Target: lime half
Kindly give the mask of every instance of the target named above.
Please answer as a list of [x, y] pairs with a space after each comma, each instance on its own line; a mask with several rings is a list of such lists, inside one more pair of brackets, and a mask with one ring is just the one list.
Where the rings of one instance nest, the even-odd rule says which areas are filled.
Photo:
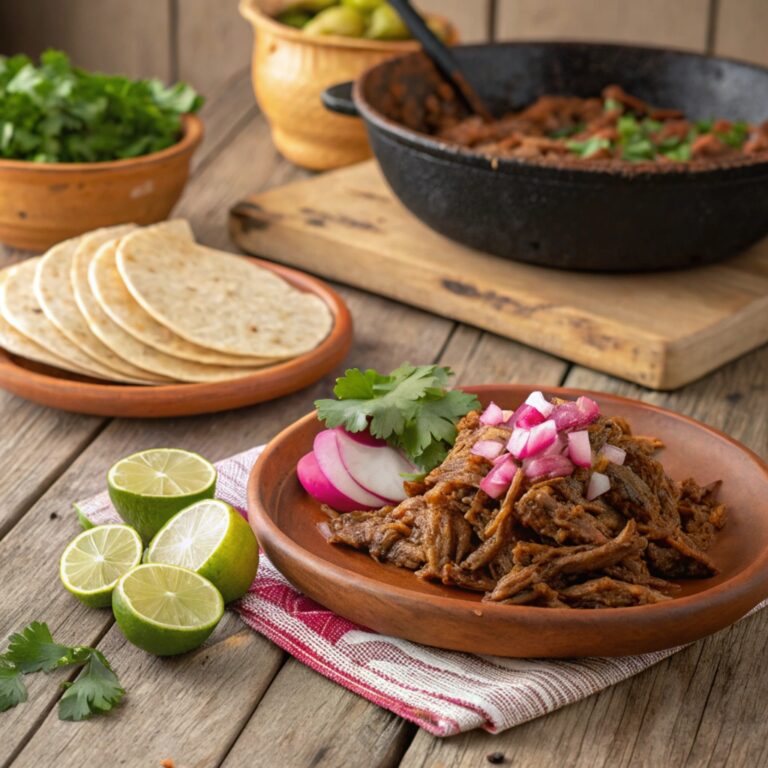
[[111, 524], [91, 528], [79, 534], [65, 549], [60, 560], [60, 578], [65, 588], [85, 604], [94, 607], [105, 607], [111, 604], [113, 590], [118, 580], [125, 574], [140, 563], [143, 550], [142, 541], [135, 530], [125, 525]]
[[224, 609], [223, 597], [210, 581], [192, 571], [177, 566], [161, 564], [144, 564], [133, 569], [119, 581], [113, 593], [112, 604], [116, 621], [129, 641], [143, 650], [162, 656], [184, 653], [200, 646], [208, 637], [221, 619]]
[[172, 564], [190, 569], [209, 579], [221, 592], [225, 602], [236, 600], [248, 591], [256, 574], [258, 563], [258, 545], [251, 527], [235, 509], [225, 502], [216, 499], [200, 501], [181, 511], [167, 522], [150, 543], [144, 562]]
[[136, 528], [144, 541], [148, 542], [170, 518], [180, 510], [201, 499], [213, 497], [216, 483], [216, 471], [213, 465], [197, 454], [179, 449], [152, 449], [128, 456], [113, 465], [108, 474], [108, 487], [110, 499], [123, 520]]

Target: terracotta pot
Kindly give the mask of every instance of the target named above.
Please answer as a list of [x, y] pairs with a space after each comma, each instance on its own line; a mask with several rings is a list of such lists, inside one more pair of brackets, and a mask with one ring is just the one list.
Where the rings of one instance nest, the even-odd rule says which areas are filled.
[[[417, 50], [421, 47], [414, 41], [383, 41], [337, 36], [312, 36], [277, 21], [271, 16], [281, 8], [277, 0], [240, 0], [240, 13], [253, 24], [254, 44], [252, 63], [252, 80], [257, 101], [270, 123], [274, 142], [281, 154], [298, 165], [315, 170], [325, 170], [358, 162], [372, 156], [361, 119], [329, 113], [321, 104], [321, 93], [327, 87], [353, 79], [370, 67], [388, 58]], [[450, 26], [450, 43], [457, 42], [458, 36], [454, 28]]]
[[203, 124], [197, 116], [187, 115], [183, 118], [183, 135], [178, 143], [161, 151], [130, 159], [95, 163], [62, 163], [48, 164], [0, 159], [0, 242], [17, 248], [41, 251], [60, 241], [97, 228], [123, 223], [150, 224], [166, 219], [182, 193], [189, 175], [190, 160], [203, 135]]

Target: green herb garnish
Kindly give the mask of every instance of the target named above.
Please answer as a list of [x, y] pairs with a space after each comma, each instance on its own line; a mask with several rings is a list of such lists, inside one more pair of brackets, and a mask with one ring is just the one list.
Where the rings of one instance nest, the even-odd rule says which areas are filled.
[[569, 150], [584, 158], [588, 158], [603, 149], [611, 149], [611, 142], [606, 138], [594, 137], [594, 136], [584, 141], [571, 140], [565, 144]]
[[449, 368], [437, 366], [413, 366], [407, 363], [386, 376], [372, 370], [349, 369], [337, 380], [333, 391], [338, 399], [322, 399], [315, 402], [319, 418], [330, 428], [341, 426], [349, 432], [360, 432], [368, 428], [371, 434], [404, 451], [410, 460], [426, 471], [440, 464], [455, 441], [457, 420], [480, 405], [475, 395], [445, 388], [453, 373]]
[[555, 139], [570, 137], [583, 131], [587, 128], [585, 123], [578, 123], [576, 124], [562, 127], [549, 132], [547, 137]]
[[131, 80], [124, 77], [92, 73], [72, 66], [63, 52], [50, 50], [43, 53], [38, 67], [26, 56], [0, 57], [0, 158], [40, 162], [97, 162], [134, 157], [161, 150], [177, 142], [181, 131], [181, 114], [198, 111], [203, 100], [189, 85], [182, 83], [167, 88], [158, 80]]
[[737, 122], [732, 124], [731, 128], [725, 132], [715, 132], [719, 139], [730, 146], [737, 149], [741, 148], [747, 139], [749, 134], [749, 126], [743, 122]]
[[623, 112], [624, 108], [622, 103], [614, 99], [609, 98], [604, 100], [604, 111], [607, 112], [618, 110]]
[[125, 692], [104, 655], [96, 649], [84, 646], [65, 646], [54, 642], [49, 628], [46, 623], [32, 622], [20, 633], [12, 635], [6, 652], [0, 655], [0, 712], [7, 710], [27, 700], [27, 692], [22, 675], [38, 672], [49, 672], [65, 666], [82, 665], [82, 672], [75, 681], [64, 683], [65, 692], [59, 704], [59, 717], [63, 720], [84, 720], [95, 714], [105, 713], [117, 706]]

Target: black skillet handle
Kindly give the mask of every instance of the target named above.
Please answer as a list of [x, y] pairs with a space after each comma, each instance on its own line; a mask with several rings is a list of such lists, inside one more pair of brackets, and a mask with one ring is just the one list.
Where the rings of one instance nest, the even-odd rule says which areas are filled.
[[352, 94], [353, 90], [353, 81], [348, 81], [330, 87], [324, 90], [321, 95], [321, 99], [325, 108], [330, 111], [339, 114], [355, 117], [361, 116], [354, 102]]

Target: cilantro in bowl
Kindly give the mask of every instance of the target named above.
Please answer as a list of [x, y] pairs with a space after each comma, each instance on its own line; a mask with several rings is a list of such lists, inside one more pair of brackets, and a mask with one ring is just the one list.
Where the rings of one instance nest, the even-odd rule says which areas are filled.
[[43, 53], [38, 67], [26, 56], [0, 57], [0, 158], [46, 163], [99, 162], [136, 157], [168, 148], [179, 140], [181, 132], [181, 114], [198, 111], [203, 99], [188, 85], [182, 82], [167, 88], [159, 80], [132, 80], [125, 77], [92, 73], [72, 66], [67, 55], [59, 51], [50, 50]]

